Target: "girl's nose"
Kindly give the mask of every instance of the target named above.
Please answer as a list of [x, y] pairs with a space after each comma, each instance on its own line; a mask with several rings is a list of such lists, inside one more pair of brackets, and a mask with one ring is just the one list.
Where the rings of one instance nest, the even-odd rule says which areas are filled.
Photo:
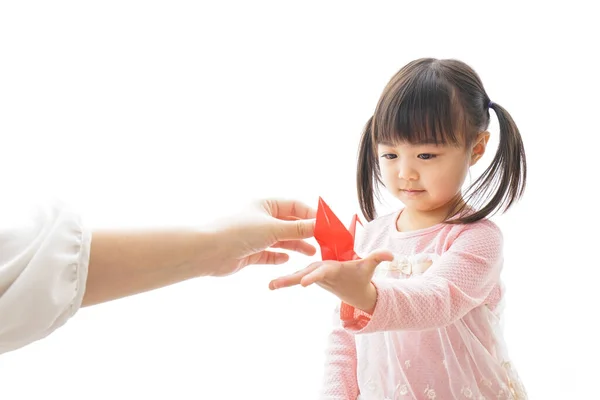
[[419, 176], [418, 173], [414, 167], [405, 162], [403, 163], [401, 162], [399, 167], [398, 176], [401, 179], [408, 181], [412, 181], [417, 180]]

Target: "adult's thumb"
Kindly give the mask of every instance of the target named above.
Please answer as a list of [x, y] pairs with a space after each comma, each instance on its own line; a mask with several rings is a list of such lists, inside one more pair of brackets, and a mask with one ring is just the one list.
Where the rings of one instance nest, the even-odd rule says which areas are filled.
[[309, 238], [314, 237], [315, 219], [307, 219], [305, 220], [285, 221], [281, 221], [278, 228], [277, 233], [277, 240], [288, 240], [305, 239]]

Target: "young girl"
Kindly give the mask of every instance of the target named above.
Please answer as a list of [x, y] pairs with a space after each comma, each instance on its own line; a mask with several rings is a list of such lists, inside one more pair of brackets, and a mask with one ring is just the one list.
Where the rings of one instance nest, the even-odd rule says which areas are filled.
[[[371, 254], [362, 260], [346, 262], [327, 261], [314, 263], [304, 270], [272, 282], [272, 288], [316, 283], [338, 296], [342, 302], [335, 316], [336, 326], [330, 337], [322, 399], [356, 400], [417, 399], [439, 400], [456, 399], [525, 399], [527, 395], [508, 357], [500, 329], [501, 304], [503, 293], [500, 275], [503, 266], [502, 235], [498, 227], [487, 219], [495, 211], [505, 211], [522, 195], [526, 176], [525, 154], [519, 130], [506, 110], [490, 100], [477, 73], [463, 62], [453, 60], [419, 59], [404, 66], [386, 86], [361, 138], [357, 173], [358, 195], [361, 208], [368, 221], [355, 249], [358, 254]], [[496, 112], [500, 126], [499, 148], [491, 164], [465, 192], [461, 190], [469, 169], [484, 155], [489, 136], [490, 111]], [[379, 182], [405, 205], [399, 211], [376, 218], [374, 201]]]

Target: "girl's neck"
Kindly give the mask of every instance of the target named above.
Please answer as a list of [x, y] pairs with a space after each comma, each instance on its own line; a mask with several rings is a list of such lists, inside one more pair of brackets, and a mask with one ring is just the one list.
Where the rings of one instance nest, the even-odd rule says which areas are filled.
[[[400, 214], [396, 222], [396, 229], [401, 232], [409, 232], [428, 228], [446, 221], [450, 211], [459, 209], [451, 204], [446, 205], [433, 210], [422, 211], [413, 209], [408, 207], [405, 207]], [[460, 206], [465, 205], [461, 201]]]

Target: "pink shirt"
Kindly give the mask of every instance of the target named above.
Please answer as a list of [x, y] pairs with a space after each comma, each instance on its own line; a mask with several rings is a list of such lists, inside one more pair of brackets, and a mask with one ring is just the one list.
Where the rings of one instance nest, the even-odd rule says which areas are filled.
[[337, 308], [327, 350], [324, 382], [321, 400], [373, 400], [420, 399], [435, 400], [462, 399], [526, 399], [527, 395], [508, 357], [500, 327], [501, 303], [503, 293], [500, 277], [502, 266], [502, 234], [495, 224], [487, 220], [468, 225], [439, 224], [425, 229], [409, 232], [398, 232], [395, 225], [400, 211], [376, 219], [366, 225], [362, 234], [357, 234], [356, 252], [363, 256], [376, 249], [388, 249], [394, 253], [394, 261], [380, 264], [373, 279], [379, 295], [372, 316], [344, 304]]

